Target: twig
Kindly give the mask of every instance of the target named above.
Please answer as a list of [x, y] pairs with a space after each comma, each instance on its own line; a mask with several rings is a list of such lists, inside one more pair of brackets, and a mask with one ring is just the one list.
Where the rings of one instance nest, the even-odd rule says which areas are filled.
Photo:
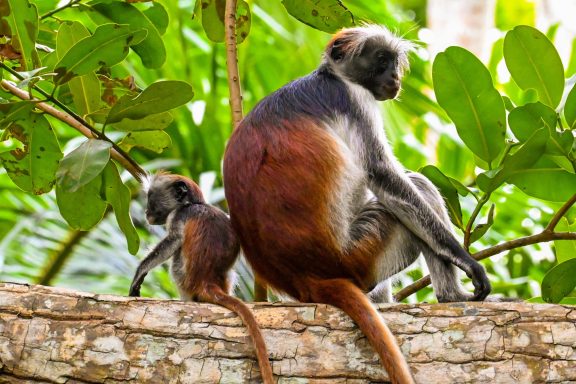
[[560, 220], [567, 212], [576, 202], [576, 194], [575, 194], [560, 208], [552, 218], [549, 223], [546, 227], [544, 231], [553, 231]]
[[487, 194], [483, 195], [479, 201], [470, 217], [465, 230], [464, 235], [464, 248], [468, 251], [470, 244], [470, 239], [471, 235], [472, 227], [481, 209], [489, 199], [490, 195], [488, 192]]
[[[36, 107], [56, 118], [64, 122], [75, 129], [88, 138], [96, 138], [110, 142], [114, 146], [111, 150], [111, 157], [118, 162], [133, 175], [136, 180], [140, 183], [146, 177], [146, 173], [131, 157], [108, 138], [93, 128], [81, 118], [73, 116], [67, 112], [61, 111], [44, 102], [37, 102]], [[1, 86], [14, 95], [23, 100], [28, 100], [37, 101], [39, 100], [30, 97], [29, 93], [16, 87], [15, 85], [6, 80], [1, 80]]]
[[243, 117], [242, 104], [242, 96], [239, 77], [237, 52], [236, 41], [236, 16], [237, 0], [227, 0], [225, 8], [225, 29], [226, 51], [227, 72], [228, 76], [228, 82], [230, 93], [230, 103], [232, 116], [232, 120], [234, 129], [238, 126]]
[[[544, 231], [538, 234], [517, 239], [502, 243], [478, 252], [472, 255], [477, 260], [481, 260], [505, 251], [529, 245], [556, 240], [576, 240], [576, 232], [552, 232], [544, 230]], [[394, 299], [399, 302], [414, 293], [428, 286], [431, 282], [429, 274], [414, 283], [404, 288], [395, 294]]]
[[71, 0], [70, 2], [60, 7], [49, 12], [48, 12], [40, 17], [40, 20], [43, 20], [54, 15], [55, 14], [63, 10], [76, 4], [80, 2], [82, 0]]

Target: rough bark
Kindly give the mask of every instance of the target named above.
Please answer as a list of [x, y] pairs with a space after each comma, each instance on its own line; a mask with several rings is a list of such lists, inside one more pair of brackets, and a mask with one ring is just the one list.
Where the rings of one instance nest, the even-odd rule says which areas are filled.
[[[251, 344], [237, 316], [218, 306], [167, 300], [141, 299], [107, 295], [96, 295], [54, 288], [5, 283], [0, 285], [0, 383], [258, 383], [259, 374]], [[399, 341], [418, 383], [503, 383], [576, 382], [576, 307], [520, 303], [452, 303], [454, 304], [380, 305], [380, 311]], [[334, 307], [314, 304], [267, 303], [251, 305], [263, 330], [278, 383], [354, 383], [385, 382], [387, 377], [371, 347], [348, 317]]]

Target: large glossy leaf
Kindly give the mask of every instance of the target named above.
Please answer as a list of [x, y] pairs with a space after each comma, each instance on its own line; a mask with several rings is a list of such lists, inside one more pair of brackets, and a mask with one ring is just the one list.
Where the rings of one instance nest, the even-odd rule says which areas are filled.
[[339, 29], [345, 27], [349, 27], [354, 25], [354, 16], [344, 5], [340, 0], [282, 0], [282, 3], [290, 15], [305, 24], [325, 32], [334, 33]]
[[504, 45], [504, 56], [506, 64], [515, 82], [524, 90], [532, 88], [538, 92], [539, 100], [552, 108], [556, 108], [561, 99], [564, 87], [564, 72], [561, 60], [558, 53], [546, 36], [536, 29], [528, 26], [517, 26], [506, 34]]
[[129, 212], [131, 197], [129, 189], [123, 183], [114, 162], [109, 162], [104, 171], [103, 176], [103, 190], [106, 201], [112, 205], [119, 226], [126, 238], [129, 252], [134, 255], [138, 252], [139, 244], [139, 238], [130, 216]]
[[0, 2], [0, 34], [11, 36], [11, 44], [17, 52], [21, 53], [21, 62], [25, 70], [31, 70], [35, 68], [39, 65], [39, 60], [35, 45], [38, 34], [38, 14], [36, 6], [27, 0], [4, 0]]
[[500, 186], [505, 181], [509, 181], [509, 178], [516, 174], [529, 168], [540, 159], [546, 148], [546, 144], [549, 138], [549, 134], [547, 130], [543, 128], [534, 133], [531, 138], [526, 141], [514, 154], [506, 156], [502, 163], [502, 166], [495, 170], [491, 170], [478, 175], [477, 180], [478, 186], [485, 192], [490, 193]]
[[[100, 98], [100, 82], [93, 71], [88, 74], [71, 79], [68, 84], [73, 100], [78, 112], [82, 115], [88, 114], [98, 110], [101, 103]], [[57, 39], [56, 50], [59, 60], [79, 41], [90, 36], [89, 32], [80, 22], [63, 22], [58, 30]]]
[[119, 145], [122, 149], [128, 152], [134, 147], [138, 147], [147, 149], [157, 153], [161, 153], [171, 145], [171, 138], [165, 131], [155, 131], [130, 132], [126, 137], [122, 139]]
[[[576, 258], [576, 240], [555, 240], [554, 243], [557, 262], [561, 263], [570, 259]], [[556, 226], [555, 231], [560, 232], [572, 232], [576, 233], [576, 222], [570, 224], [567, 218], [563, 217]]]
[[22, 143], [23, 147], [0, 154], [0, 159], [9, 176], [18, 187], [28, 192], [40, 194], [50, 191], [55, 182], [55, 177], [59, 162], [62, 157], [62, 153], [53, 130], [46, 118], [42, 114], [31, 113], [24, 119], [20, 119], [9, 126], [4, 134], [3, 139], [12, 138]]
[[438, 54], [433, 64], [433, 75], [434, 89], [439, 103], [448, 114], [455, 124], [459, 135], [467, 146], [480, 158], [485, 161], [490, 162], [496, 158], [505, 145], [505, 136], [506, 128], [504, 103], [501, 96], [493, 86], [490, 74], [484, 66], [473, 54], [462, 48], [456, 47], [449, 47], [446, 51]]
[[[161, 112], [161, 113], [149, 115], [141, 119], [135, 120], [125, 118], [118, 122], [114, 123], [108, 126], [116, 130], [128, 132], [135, 131], [146, 131], [161, 130], [166, 128], [173, 122], [173, 115], [169, 112]], [[110, 113], [110, 109], [102, 109], [88, 116], [96, 122], [101, 124], [105, 123], [109, 113]]]
[[[564, 109], [564, 115], [566, 119], [568, 125], [570, 129], [576, 129], [576, 85], [574, 85], [568, 95], [566, 101]], [[576, 55], [576, 51], [574, 54]]]
[[129, 25], [109, 24], [105, 24], [98, 27], [92, 36], [84, 38], [74, 45], [55, 66], [54, 72], [56, 73], [54, 80], [56, 84], [62, 84], [77, 76], [85, 75], [102, 67], [110, 67], [120, 62], [127, 56], [130, 46], [137, 44], [145, 38], [147, 33], [145, 29], [133, 30]]
[[576, 259], [571, 259], [557, 265], [553, 268], [544, 276], [541, 287], [542, 289], [542, 297], [546, 302], [553, 303], [557, 303], [576, 288]]
[[62, 216], [73, 229], [82, 230], [88, 230], [92, 228], [101, 221], [105, 213], [108, 204], [102, 198], [101, 193], [102, 177], [100, 176], [94, 178], [86, 184], [80, 187], [74, 192], [67, 192], [59, 185], [56, 186], [56, 196], [59, 210]]
[[95, 139], [88, 139], [77, 148], [68, 154], [61, 162], [57, 174], [58, 183], [64, 192], [75, 192], [81, 187], [100, 175], [110, 159], [110, 149], [113, 145], [109, 142]]
[[576, 192], [576, 174], [567, 171], [559, 166], [548, 156], [544, 156], [540, 160], [530, 167], [519, 169], [508, 176], [507, 181], [515, 185], [528, 195], [550, 201], [565, 202]]
[[517, 139], [523, 142], [529, 138], [539, 129], [547, 127], [555, 127], [556, 125], [557, 114], [553, 109], [539, 102], [534, 103], [530, 103], [516, 108], [511, 111], [508, 117], [509, 124], [512, 131]]
[[116, 23], [130, 25], [133, 31], [146, 30], [147, 32], [146, 38], [139, 43], [131, 46], [131, 47], [140, 57], [144, 66], [151, 68], [158, 68], [162, 66], [166, 59], [166, 50], [160, 34], [156, 27], [141, 11], [131, 4], [123, 2], [112, 2], [108, 3], [97, 3], [91, 7], [110, 20]]
[[194, 95], [192, 88], [188, 83], [180, 81], [160, 81], [152, 84], [143, 91], [137, 97], [133, 98], [128, 95], [121, 98], [112, 108], [107, 119], [107, 124], [119, 122], [123, 119], [129, 119], [136, 120], [141, 119], [153, 114], [164, 112], [182, 105], [189, 101]]
[[428, 178], [440, 191], [445, 200], [449, 215], [451, 220], [458, 228], [463, 229], [462, 213], [458, 195], [458, 191], [449, 178], [445, 175], [437, 168], [429, 164], [418, 171]]

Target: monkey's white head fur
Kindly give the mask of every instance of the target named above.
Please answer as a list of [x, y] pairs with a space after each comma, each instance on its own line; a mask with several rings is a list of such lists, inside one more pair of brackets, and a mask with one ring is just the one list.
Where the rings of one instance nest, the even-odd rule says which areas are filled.
[[408, 58], [408, 53], [414, 49], [413, 43], [396, 35], [384, 26], [375, 24], [363, 24], [362, 26], [350, 28], [345, 28], [336, 33], [330, 41], [324, 54], [324, 60], [330, 60], [329, 55], [329, 51], [336, 41], [343, 45], [347, 57], [351, 58], [359, 55], [368, 40], [376, 40], [384, 47], [388, 48], [389, 50], [397, 53], [399, 69], [403, 72], [408, 69], [409, 65]]

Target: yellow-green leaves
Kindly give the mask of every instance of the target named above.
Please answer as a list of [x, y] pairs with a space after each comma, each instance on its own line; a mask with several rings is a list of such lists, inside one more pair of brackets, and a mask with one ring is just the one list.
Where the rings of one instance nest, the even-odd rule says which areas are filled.
[[65, 192], [74, 192], [98, 176], [109, 162], [111, 143], [106, 141], [94, 139], [89, 139], [67, 155], [61, 162], [57, 174], [58, 183]]
[[438, 54], [433, 65], [433, 76], [434, 88], [438, 102], [447, 113], [455, 124], [459, 135], [466, 145], [480, 158], [489, 163], [496, 158], [505, 145], [506, 124], [504, 103], [498, 91], [494, 88], [490, 74], [484, 65], [471, 53], [463, 48], [455, 47], [449, 47], [445, 52]]
[[345, 27], [350, 27], [354, 25], [354, 18], [352, 13], [344, 6], [340, 0], [282, 0], [282, 3], [290, 15], [303, 23], [319, 30], [331, 33], [335, 32], [339, 29]]
[[561, 60], [557, 51], [545, 35], [536, 29], [528, 26], [517, 26], [506, 34], [504, 42], [504, 56], [506, 64], [515, 82], [524, 90], [535, 89], [541, 102], [553, 108], [557, 107], [561, 99], [564, 87], [564, 72]]
[[56, 84], [62, 84], [77, 76], [81, 76], [89, 73], [101, 67], [110, 67], [120, 62], [127, 56], [130, 46], [135, 45], [142, 41], [146, 36], [146, 29], [133, 30], [129, 25], [109, 24], [105, 24], [98, 27], [92, 36], [87, 37], [77, 42], [62, 58], [55, 66], [54, 72], [56, 73], [54, 80]]
[[566, 100], [564, 111], [564, 115], [566, 119], [569, 128], [573, 130], [576, 129], [576, 85], [572, 87], [572, 88]]
[[[202, 25], [207, 36], [211, 40], [215, 42], [223, 42], [225, 37], [224, 27], [225, 11], [225, 0], [201, 0], [201, 15]], [[251, 15], [250, 8], [247, 2], [243, 0], [239, 0], [237, 3], [236, 18], [236, 34], [237, 42], [239, 43], [243, 42], [248, 35], [251, 27]]]

